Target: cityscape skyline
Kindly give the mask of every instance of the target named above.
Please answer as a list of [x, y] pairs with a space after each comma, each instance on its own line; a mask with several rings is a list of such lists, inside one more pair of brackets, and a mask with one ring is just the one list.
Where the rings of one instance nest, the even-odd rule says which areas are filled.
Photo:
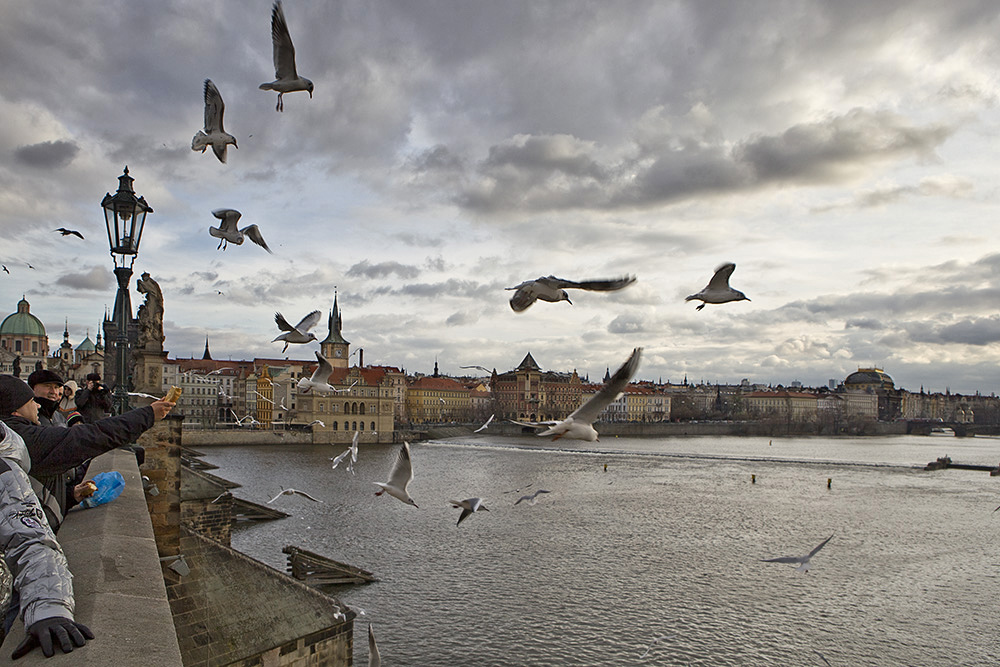
[[[171, 354], [197, 354], [208, 334], [218, 355], [272, 356], [275, 310], [295, 321], [317, 307], [326, 312], [338, 290], [355, 344], [368, 350], [370, 361], [416, 368], [437, 356], [449, 374], [463, 365], [504, 366], [511, 347], [530, 351], [552, 368], [616, 368], [634, 347], [644, 347], [642, 376], [817, 384], [872, 364], [888, 369], [902, 387], [988, 393], [1000, 387], [1000, 253], [993, 242], [1000, 166], [995, 159], [1000, 126], [1000, 16], [986, 0], [945, 3], [841, 3], [819, 0], [726, 8], [690, 1], [627, 0], [612, 6], [564, 1], [448, 4], [391, 0], [287, 3], [285, 11], [299, 69], [315, 83], [315, 94], [287, 93], [282, 114], [259, 84], [273, 79], [269, 0], [222, 0], [198, 12], [182, 1], [76, 6], [54, 0], [0, 1], [6, 74], [0, 84], [0, 218], [0, 311], [27, 294], [53, 332], [68, 318], [75, 337], [95, 328], [115, 289], [100, 203], [127, 164], [137, 192], [151, 205], [135, 268], [158, 281], [165, 297], [164, 329]], [[549, 274], [571, 280], [638, 278], [621, 292], [574, 294], [573, 303], [538, 303], [522, 313], [512, 313], [506, 288]], [[225, 129], [239, 140], [225, 162], [191, 149], [192, 136], [204, 125], [204, 79], [211, 79], [226, 102]], [[274, 255], [251, 243], [220, 249], [208, 230], [219, 207], [240, 210], [242, 224], [257, 224]], [[752, 300], [695, 309], [683, 299], [703, 288], [718, 264], [735, 262], [732, 285]], [[84, 238], [59, 235], [58, 227], [78, 230]]]

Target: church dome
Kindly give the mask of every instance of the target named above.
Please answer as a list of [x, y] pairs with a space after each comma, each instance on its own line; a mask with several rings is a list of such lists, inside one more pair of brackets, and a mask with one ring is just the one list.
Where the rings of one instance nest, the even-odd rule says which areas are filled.
[[23, 298], [17, 305], [17, 312], [6, 317], [0, 325], [0, 335], [25, 336], [23, 335], [45, 337], [46, 335], [44, 327], [40, 320], [30, 313], [30, 307], [28, 302]]
[[848, 375], [844, 382], [844, 386], [867, 387], [871, 386], [891, 389], [894, 387], [894, 382], [890, 376], [880, 369], [876, 368], [865, 368], [857, 371]]

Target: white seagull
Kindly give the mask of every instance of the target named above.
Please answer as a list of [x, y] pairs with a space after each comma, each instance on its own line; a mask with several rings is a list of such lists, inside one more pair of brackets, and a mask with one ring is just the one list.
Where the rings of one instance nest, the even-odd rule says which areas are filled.
[[371, 623], [369, 625], [368, 632], [369, 656], [368, 667], [381, 667], [381, 660], [379, 651], [376, 642]]
[[554, 435], [553, 441], [562, 437], [597, 442], [599, 434], [591, 424], [605, 408], [620, 396], [638, 369], [642, 348], [634, 348], [631, 355], [598, 393], [566, 418], [560, 421], [530, 422], [511, 421], [520, 425], [537, 428], [548, 427], [537, 436]]
[[695, 309], [700, 311], [708, 303], [716, 304], [744, 300], [750, 301], [743, 292], [730, 288], [729, 280], [736, 267], [735, 263], [729, 262], [717, 267], [713, 276], [706, 287], [699, 292], [686, 297], [684, 301], [697, 300], [704, 302]]
[[308, 79], [297, 75], [295, 63], [295, 50], [290, 36], [280, 0], [274, 3], [272, 14], [271, 27], [273, 50], [273, 59], [275, 71], [275, 81], [260, 84], [259, 88], [263, 90], [272, 90], [278, 92], [276, 111], [283, 111], [283, 94], [298, 91], [308, 91], [311, 99], [314, 88], [313, 83]]
[[545, 494], [552, 493], [548, 490], [542, 489], [537, 489], [533, 494], [529, 494], [521, 496], [514, 504], [515, 506], [525, 501], [530, 505], [534, 506], [537, 502], [537, 497], [541, 494]]
[[292, 488], [285, 488], [273, 498], [267, 502], [270, 504], [275, 502], [279, 498], [283, 495], [288, 495], [297, 494], [302, 496], [312, 501], [317, 502], [323, 502], [317, 499], [306, 493]]
[[773, 562], [798, 564], [796, 571], [803, 573], [807, 573], [810, 568], [809, 564], [812, 557], [817, 553], [832, 539], [833, 535], [831, 535], [808, 554], [804, 556], [791, 556], [768, 559], [762, 559], [762, 562]]
[[325, 428], [325, 423], [321, 420], [316, 419], [311, 422], [306, 427], [310, 427], [317, 424]]
[[299, 321], [294, 327], [287, 322], [280, 312], [275, 313], [275, 321], [279, 329], [284, 333], [280, 334], [270, 342], [284, 341], [285, 344], [282, 352], [286, 351], [289, 344], [305, 344], [318, 339], [314, 333], [309, 332], [319, 321], [322, 313], [318, 310], [314, 310]]
[[482, 431], [486, 429], [493, 420], [496, 414], [491, 414], [485, 423], [478, 428], [473, 431], [473, 433], [477, 433]]
[[225, 132], [223, 125], [224, 105], [221, 95], [213, 82], [209, 79], [204, 80], [204, 130], [199, 130], [193, 138], [191, 146], [193, 151], [205, 152], [206, 148], [210, 145], [220, 162], [225, 163], [227, 158], [227, 145], [231, 144], [238, 149], [236, 138]]
[[409, 495], [407, 491], [407, 486], [413, 478], [413, 474], [410, 453], [410, 446], [408, 442], [404, 441], [391, 471], [388, 481], [384, 483], [374, 482], [381, 489], [374, 494], [378, 496], [387, 493], [405, 503], [417, 507], [417, 505]]
[[453, 507], [462, 509], [462, 511], [456, 525], [460, 525], [468, 516], [478, 511], [490, 511], [482, 503], [482, 498], [474, 497], [460, 501], [450, 500], [449, 501]]
[[212, 211], [213, 216], [222, 221], [218, 227], [209, 227], [210, 235], [221, 240], [217, 249], [225, 250], [229, 244], [242, 245], [246, 237], [254, 243], [263, 248], [268, 252], [273, 254], [263, 238], [258, 226], [255, 224], [239, 229], [237, 224], [242, 215], [239, 211], [232, 209], [217, 209]]
[[353, 437], [350, 447], [341, 454], [331, 460], [333, 461], [332, 469], [336, 469], [338, 465], [350, 455], [350, 458], [348, 459], [346, 469], [354, 475], [353, 465], [357, 460], [359, 435], [359, 431], [356, 431]]
[[506, 288], [508, 290], [516, 290], [510, 301], [511, 308], [516, 312], [524, 311], [538, 300], [549, 302], [567, 301], [572, 305], [565, 288], [581, 289], [595, 291], [614, 291], [619, 290], [635, 282], [636, 278], [632, 276], [625, 276], [621, 278], [609, 280], [593, 280], [578, 282], [562, 279], [551, 275], [520, 283], [514, 287]]
[[[332, 364], [318, 351], [314, 351], [316, 357], [318, 361], [318, 367], [309, 378], [302, 377], [296, 385], [299, 393], [308, 393], [311, 389], [321, 393], [337, 393], [349, 391], [350, 387], [347, 389], [339, 389], [333, 386], [328, 383], [329, 378], [333, 372]], [[351, 385], [352, 388], [356, 382]]]
[[638, 658], [640, 659], [644, 658], [649, 652], [653, 646], [662, 641], [674, 638], [677, 635], [671, 634], [670, 635], [666, 635], [655, 638], [646, 649], [645, 652]]

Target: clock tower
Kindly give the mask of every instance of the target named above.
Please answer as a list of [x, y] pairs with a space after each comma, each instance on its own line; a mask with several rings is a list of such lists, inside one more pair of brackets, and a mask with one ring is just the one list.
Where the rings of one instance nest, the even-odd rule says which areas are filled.
[[344, 339], [341, 333], [342, 321], [336, 293], [335, 300], [328, 319], [329, 334], [321, 343], [321, 353], [330, 363], [335, 368], [347, 368], [350, 342]]

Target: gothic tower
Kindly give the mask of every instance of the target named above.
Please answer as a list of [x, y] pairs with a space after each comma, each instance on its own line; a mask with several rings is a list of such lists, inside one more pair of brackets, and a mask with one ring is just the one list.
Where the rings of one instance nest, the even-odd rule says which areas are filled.
[[341, 332], [342, 324], [341, 312], [338, 306], [337, 295], [335, 291], [335, 300], [328, 319], [329, 334], [321, 343], [321, 353], [331, 364], [335, 368], [347, 368], [350, 342], [344, 339]]

